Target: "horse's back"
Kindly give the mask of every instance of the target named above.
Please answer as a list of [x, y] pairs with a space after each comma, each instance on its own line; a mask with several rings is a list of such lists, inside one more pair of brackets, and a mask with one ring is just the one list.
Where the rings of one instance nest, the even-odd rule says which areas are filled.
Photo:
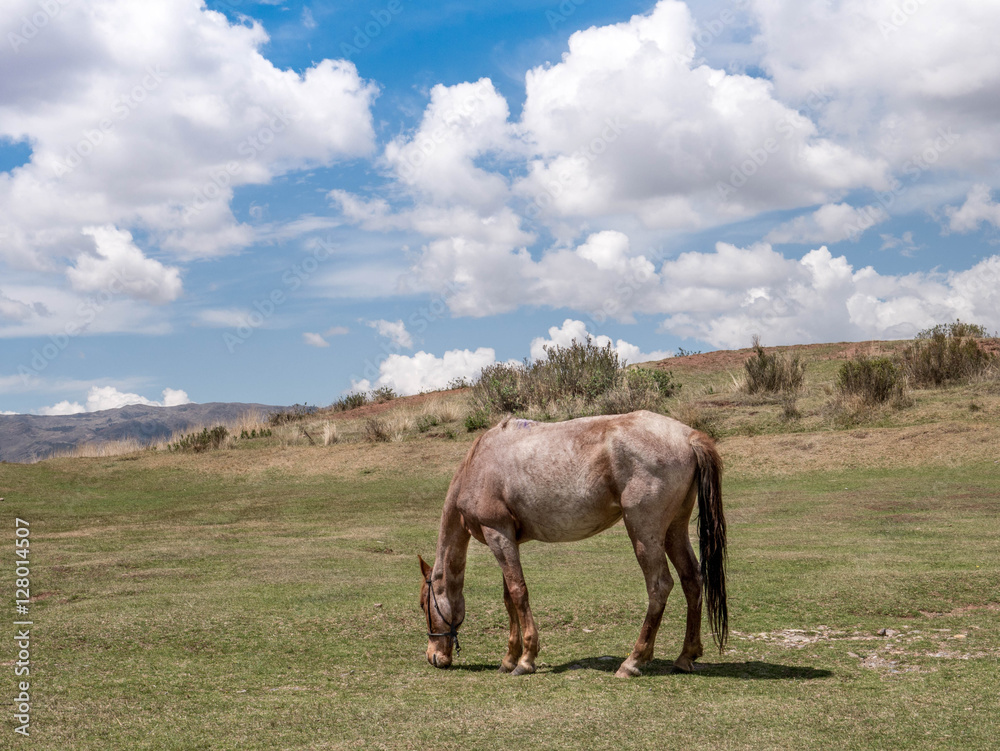
[[464, 515], [489, 526], [505, 513], [515, 522], [520, 539], [563, 541], [583, 539], [607, 528], [621, 519], [623, 493], [630, 484], [643, 484], [653, 496], [662, 492], [663, 483], [674, 482], [686, 492], [693, 476], [694, 458], [687, 439], [692, 430], [676, 420], [647, 411], [627, 414], [584, 418], [558, 423], [544, 423], [508, 418], [479, 438], [463, 465], [460, 497], [456, 499]]

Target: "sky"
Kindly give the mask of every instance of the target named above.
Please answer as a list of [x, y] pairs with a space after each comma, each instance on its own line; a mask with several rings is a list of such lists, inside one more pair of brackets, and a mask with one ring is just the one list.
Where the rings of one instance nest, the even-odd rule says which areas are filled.
[[766, 345], [907, 338], [932, 325], [959, 319], [1000, 330], [1000, 51], [991, 32], [1000, 26], [1000, 4], [971, 0], [730, 0], [597, 3], [589, 0], [445, 2], [296, 2], [237, 0], [5, 0], [0, 16], [0, 413], [63, 414], [137, 404], [231, 401], [325, 406], [350, 391], [388, 386], [405, 395], [439, 388], [495, 362], [541, 357], [546, 346], [592, 337], [630, 362], [749, 345], [754, 334]]

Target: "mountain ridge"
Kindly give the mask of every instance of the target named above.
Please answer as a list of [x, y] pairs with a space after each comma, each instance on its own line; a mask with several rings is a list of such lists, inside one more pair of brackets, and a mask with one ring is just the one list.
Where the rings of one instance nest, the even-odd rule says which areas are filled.
[[62, 451], [67, 451], [91, 442], [106, 442], [133, 439], [150, 443], [168, 438], [176, 432], [213, 425], [234, 423], [249, 411], [268, 413], [278, 411], [287, 407], [251, 403], [210, 402], [202, 404], [194, 403], [167, 407], [136, 404], [112, 409], [68, 415], [45, 416], [24, 414], [0, 415], [0, 462], [20, 463], [37, 461]]

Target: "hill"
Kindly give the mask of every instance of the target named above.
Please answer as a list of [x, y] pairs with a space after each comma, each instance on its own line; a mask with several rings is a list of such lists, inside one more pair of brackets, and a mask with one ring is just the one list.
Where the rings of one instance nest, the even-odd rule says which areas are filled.
[[171, 407], [131, 405], [115, 409], [61, 416], [11, 415], [0, 415], [0, 462], [31, 462], [90, 443], [100, 443], [133, 440], [146, 444], [166, 439], [175, 433], [207, 425], [232, 424], [249, 412], [269, 413], [282, 408], [258, 404], [240, 403], [192, 403]]

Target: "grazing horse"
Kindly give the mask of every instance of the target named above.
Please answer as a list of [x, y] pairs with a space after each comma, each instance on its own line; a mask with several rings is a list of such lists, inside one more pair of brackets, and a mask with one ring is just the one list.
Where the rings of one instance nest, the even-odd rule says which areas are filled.
[[[687, 605], [686, 635], [676, 668], [689, 673], [703, 650], [701, 639], [702, 587], [715, 640], [722, 652], [728, 632], [725, 580], [726, 530], [720, 487], [722, 463], [712, 438], [673, 419], [643, 410], [629, 414], [581, 418], [559, 423], [542, 423], [508, 417], [477, 439], [455, 473], [446, 496], [433, 567], [419, 557], [423, 580], [420, 603], [426, 617], [428, 638], [427, 661], [439, 668], [448, 667], [459, 648], [457, 632], [465, 616], [463, 585], [470, 536], [489, 547], [502, 567], [504, 600], [510, 619], [508, 649], [499, 671], [516, 675], [534, 672], [539, 642], [519, 557], [519, 545], [526, 541], [567, 542], [591, 537], [623, 519], [647, 585], [649, 606], [634, 650], [616, 672], [619, 677], [637, 676], [652, 657], [656, 635], [673, 581], [667, 563], [668, 557], [679, 574]], [[699, 511], [700, 569], [688, 536], [689, 521], [697, 499]]]

